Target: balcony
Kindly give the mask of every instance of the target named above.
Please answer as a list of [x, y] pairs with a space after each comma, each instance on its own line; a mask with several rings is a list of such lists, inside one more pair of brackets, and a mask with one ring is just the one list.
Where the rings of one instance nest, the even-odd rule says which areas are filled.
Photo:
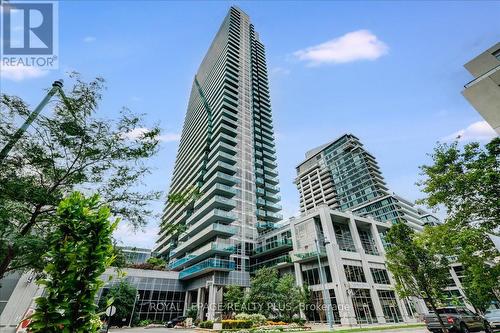
[[179, 275], [179, 279], [184, 280], [190, 279], [194, 277], [198, 276], [211, 271], [225, 271], [227, 272], [235, 269], [235, 265], [234, 261], [230, 260], [218, 259], [214, 258], [210, 258], [197, 264], [185, 269], [181, 271]]
[[280, 240], [276, 240], [266, 244], [254, 248], [253, 252], [253, 256], [256, 257], [273, 253], [292, 248], [292, 240], [290, 239], [282, 239]]
[[271, 222], [257, 222], [256, 227], [259, 230], [257, 231], [262, 231], [274, 229], [275, 227], [275, 223]]
[[180, 257], [187, 252], [195, 248], [214, 237], [218, 236], [229, 237], [237, 233], [238, 230], [237, 227], [229, 226], [217, 223], [210, 224], [211, 225], [195, 234], [193, 237], [189, 238], [184, 237], [185, 241], [179, 243], [175, 249], [173, 254], [170, 254], [172, 258]]
[[190, 226], [179, 238], [182, 242], [188, 239], [190, 235], [192, 235], [200, 231], [204, 228], [216, 222], [221, 223], [226, 223], [228, 224], [234, 221], [238, 217], [234, 213], [226, 211], [219, 209], [214, 209], [205, 215], [195, 223]]
[[266, 210], [277, 212], [281, 210], [282, 209], [281, 205], [267, 201], [261, 198], [258, 198], [257, 201], [257, 206]]
[[274, 267], [279, 268], [286, 267], [292, 265], [292, 260], [290, 256], [291, 255], [285, 254], [287, 255], [282, 255], [272, 259], [257, 263], [253, 265], [250, 269], [251, 272], [254, 272], [261, 268], [266, 267]]
[[200, 206], [204, 204], [210, 200], [215, 196], [220, 195], [226, 197], [230, 197], [230, 198], [236, 195], [237, 193], [237, 189], [236, 189], [231, 186], [229, 186], [221, 184], [215, 184], [217, 185], [211, 187], [206, 193], [202, 193], [202, 196], [196, 201], [195, 206]]
[[[293, 251], [291, 254], [292, 262], [302, 263], [313, 260], [317, 260], [318, 255], [317, 251], [304, 252]], [[321, 257], [325, 257], [327, 256], [326, 251], [324, 247], [321, 247], [319, 252], [319, 256]]]
[[183, 257], [170, 263], [168, 267], [173, 270], [178, 270], [184, 268], [189, 265], [192, 265], [208, 257], [216, 255], [228, 256], [235, 252], [235, 246], [229, 243], [221, 242], [211, 242], [199, 248], [195, 251]]
[[208, 188], [209, 188], [217, 183], [226, 185], [231, 186], [237, 183], [238, 179], [232, 176], [225, 174], [221, 172], [216, 172], [209, 180], [205, 181], [205, 184], [201, 187], [201, 192], [203, 192]]
[[[209, 213], [209, 211], [216, 209], [220, 209], [224, 211], [229, 211], [233, 209], [236, 205], [236, 200], [226, 198], [221, 196], [215, 195], [209, 200], [201, 206], [199, 203], [196, 207], [195, 205], [195, 210], [191, 216], [190, 216], [186, 222], [187, 225], [190, 225], [194, 221], [200, 218]], [[225, 217], [228, 214], [224, 214]]]

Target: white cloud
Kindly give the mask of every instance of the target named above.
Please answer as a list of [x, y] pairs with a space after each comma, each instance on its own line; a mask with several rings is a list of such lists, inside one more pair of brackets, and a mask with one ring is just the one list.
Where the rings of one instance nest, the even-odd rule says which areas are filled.
[[19, 82], [20, 81], [27, 79], [42, 77], [49, 72], [36, 67], [20, 66], [2, 66], [0, 69], [1, 74], [1, 78], [4, 78], [10, 80]]
[[96, 41], [96, 37], [92, 36], [87, 36], [82, 40], [86, 43], [91, 43], [95, 41]]
[[443, 138], [442, 141], [453, 141], [458, 139], [460, 141], [486, 141], [491, 139], [497, 136], [496, 132], [493, 129], [486, 121], [479, 121], [471, 124], [465, 128], [458, 131], [450, 135]]
[[336, 64], [345, 63], [362, 60], [375, 60], [388, 53], [388, 46], [375, 35], [368, 30], [360, 30], [347, 33], [341, 37], [335, 38], [324, 43], [294, 52], [294, 54], [300, 61], [308, 61], [310, 65], [314, 65], [327, 64], [331, 63]]
[[[138, 127], [140, 128], [135, 128], [132, 130], [122, 135], [124, 138], [133, 139], [139, 138], [150, 131], [150, 129], [143, 127]], [[180, 140], [180, 134], [176, 133], [165, 133], [158, 136], [158, 140], [162, 142], [172, 142]]]

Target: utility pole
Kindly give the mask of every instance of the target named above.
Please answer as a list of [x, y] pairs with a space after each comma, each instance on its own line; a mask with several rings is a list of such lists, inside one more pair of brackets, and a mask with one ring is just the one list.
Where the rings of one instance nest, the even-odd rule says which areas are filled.
[[53, 82], [52, 87], [41, 102], [29, 116], [20, 128], [16, 132], [9, 141], [3, 148], [0, 152], [0, 162], [1, 164], [10, 151], [26, 131], [27, 129], [32, 123], [40, 113], [54, 95], [58, 92], [61, 96], [63, 100], [67, 107], [71, 109], [71, 108], [62, 89], [63, 85], [63, 80], [57, 80]]
[[[323, 292], [323, 302], [327, 309], [326, 310], [327, 319], [329, 326], [330, 331], [334, 331], [333, 325], [334, 321], [333, 312], [331, 301], [329, 293], [326, 288], [325, 281], [326, 279], [324, 273], [323, 267], [321, 263], [320, 254], [320, 248], [318, 239], [316, 237], [315, 241], [319, 272], [320, 282], [322, 286]], [[329, 244], [328, 240], [324, 240], [324, 245]]]
[[136, 290], [136, 294], [132, 310], [131, 316], [130, 318], [128, 327], [129, 327], [130, 329], [133, 318], [135, 310], [136, 303], [137, 301], [140, 297], [138, 290], [137, 292]]

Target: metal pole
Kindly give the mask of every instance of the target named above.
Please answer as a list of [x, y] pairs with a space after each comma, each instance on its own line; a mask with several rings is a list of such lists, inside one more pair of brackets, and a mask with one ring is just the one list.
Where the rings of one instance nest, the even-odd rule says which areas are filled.
[[21, 127], [20, 127], [9, 141], [0, 152], [0, 163], [3, 161], [13, 147], [26, 131], [27, 129], [36, 118], [49, 101], [57, 91], [62, 91], [63, 84], [62, 80], [58, 80], [53, 82], [52, 87], [45, 97], [35, 109], [28, 117]]
[[128, 327], [130, 328], [131, 326], [131, 324], [133, 317], [135, 309], [135, 307], [136, 303], [139, 297], [139, 294], [137, 290], [136, 292], [136, 296], [135, 298], [133, 307]]
[[327, 318], [329, 326], [329, 328], [332, 332], [334, 330], [333, 325], [333, 311], [331, 303], [331, 301], [329, 293], [326, 288], [325, 282], [326, 278], [324, 278], [324, 273], [320, 257], [320, 250], [319, 243], [318, 239], [315, 239], [315, 243], [316, 247], [319, 273], [320, 281], [321, 284], [323, 289], [323, 298], [324, 304], [327, 308]]

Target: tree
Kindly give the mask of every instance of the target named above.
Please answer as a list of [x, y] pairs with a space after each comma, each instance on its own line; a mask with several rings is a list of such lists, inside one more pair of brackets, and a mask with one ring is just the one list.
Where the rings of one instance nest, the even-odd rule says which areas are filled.
[[248, 312], [259, 313], [267, 317], [269, 317], [275, 313], [274, 307], [277, 297], [277, 288], [279, 280], [277, 270], [272, 268], [265, 267], [256, 271], [254, 276], [251, 280], [251, 284], [249, 296], [249, 300], [252, 302], [249, 306]]
[[449, 265], [447, 257], [434, 252], [410, 227], [403, 223], [399, 222], [390, 228], [385, 239], [390, 244], [386, 252], [387, 264], [388, 268], [394, 276], [396, 283], [396, 291], [402, 298], [409, 297], [415, 297], [423, 299], [427, 301], [431, 308], [437, 316], [443, 332], [448, 332], [441, 318], [437, 313], [436, 309], [439, 302], [443, 297], [449, 275]]
[[[105, 296], [100, 299], [99, 304], [100, 311], [104, 312], [108, 305], [111, 304], [117, 309], [115, 315], [111, 317], [111, 321], [108, 325], [115, 325], [121, 327], [125, 324], [128, 324], [133, 307], [136, 300], [137, 290], [134, 286], [127, 281], [123, 279], [111, 287]], [[132, 323], [136, 323], [138, 320], [138, 315], [135, 311], [133, 320], [132, 318]], [[127, 322], [123, 322], [122, 318], [127, 318]]]
[[418, 183], [422, 190], [428, 196], [418, 201], [432, 208], [436, 208], [441, 205], [446, 208], [448, 216], [447, 220], [452, 221], [464, 226], [468, 225], [490, 232], [497, 230], [500, 226], [500, 136], [487, 143], [483, 150], [477, 142], [467, 144], [461, 149], [456, 142], [452, 144], [438, 144], [431, 156], [433, 164], [421, 166], [422, 174], [425, 178]]
[[[42, 112], [0, 165], [0, 279], [8, 272], [15, 270], [42, 269], [40, 257], [47, 249], [47, 238], [53, 228], [49, 222], [64, 194], [76, 190], [99, 193], [101, 197], [101, 204], [108, 205], [113, 215], [119, 216], [137, 228], [143, 227], [151, 213], [148, 202], [159, 198], [160, 193], [156, 191], [144, 191], [139, 187], [144, 176], [150, 172], [150, 167], [144, 162], [158, 151], [158, 126], [148, 130], [141, 117], [124, 108], [116, 120], [96, 118], [96, 113], [102, 98], [105, 80], [98, 78], [87, 83], [81, 80], [79, 75], [74, 73], [69, 76], [75, 83], [67, 93], [68, 103], [56, 102], [52, 104], [52, 109]], [[29, 106], [19, 97], [2, 94], [0, 102], [0, 141], [2, 145], [10, 140], [22, 120], [30, 114]]]
[[166, 263], [164, 259], [156, 257], [151, 257], [145, 262], [159, 268], [165, 269], [166, 265]]
[[225, 292], [223, 296], [223, 303], [224, 313], [227, 315], [231, 315], [236, 312], [237, 313], [244, 311], [245, 301], [245, 295], [244, 290], [242, 287], [235, 285], [229, 285], [225, 287]]
[[287, 322], [290, 322], [294, 316], [300, 314], [300, 306], [305, 303], [306, 299], [304, 299], [308, 296], [301, 287], [297, 286], [294, 276], [291, 274], [284, 274], [279, 280], [276, 288], [277, 296], [277, 308], [279, 312], [279, 316]]
[[433, 228], [429, 228], [426, 232], [427, 242], [443, 255], [456, 255], [459, 262], [463, 265], [465, 277], [462, 282], [463, 288], [468, 300], [478, 311], [482, 312], [488, 307], [492, 300], [498, 299], [497, 293], [499, 288], [500, 268], [495, 262], [498, 252], [486, 234], [498, 232], [500, 225], [500, 138], [496, 137], [482, 149], [479, 143], [469, 143], [460, 148], [457, 142], [450, 144], [439, 144], [431, 155], [433, 164], [421, 166], [422, 174], [425, 178], [418, 183], [427, 196], [419, 201], [433, 208], [445, 206], [448, 216], [443, 225]]
[[49, 250], [44, 257], [45, 266], [43, 272], [44, 278], [37, 281], [44, 289], [44, 295], [36, 299], [37, 310], [32, 317], [32, 321], [29, 327], [30, 332], [37, 333], [57, 333], [61, 332], [76, 333], [87, 333], [98, 332], [100, 325], [99, 317], [96, 313], [95, 297], [103, 282], [100, 277], [113, 260], [113, 253], [112, 234], [119, 221], [110, 222], [110, 210], [106, 206], [102, 206], [97, 195], [86, 198], [80, 192], [75, 192], [61, 202], [57, 208], [55, 216], [50, 221], [54, 227], [54, 231], [48, 236], [48, 244]]

